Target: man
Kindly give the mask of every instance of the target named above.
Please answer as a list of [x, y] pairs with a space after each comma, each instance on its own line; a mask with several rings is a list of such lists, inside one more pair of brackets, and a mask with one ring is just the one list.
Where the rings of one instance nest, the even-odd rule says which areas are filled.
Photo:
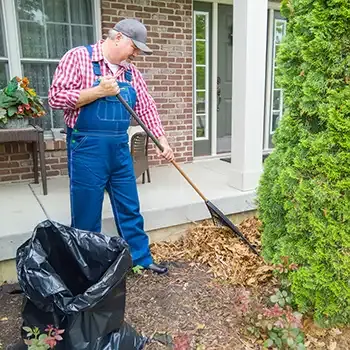
[[163, 152], [157, 151], [158, 155], [163, 157], [169, 161], [173, 160], [173, 152], [168, 143], [153, 99], [148, 92], [146, 84], [137, 68], [129, 62], [141, 53], [149, 54], [153, 53], [146, 44], [147, 31], [144, 25], [133, 19], [126, 19], [117, 23], [110, 31], [106, 40], [102, 40], [91, 46], [74, 48], [65, 54], [57, 67], [49, 93], [49, 104], [53, 109], [64, 109], [64, 118], [67, 125], [67, 143], [72, 227], [95, 232], [101, 232], [101, 221], [102, 207], [105, 189], [108, 191], [118, 232], [129, 245], [134, 264], [161, 274], [167, 273], [167, 268], [154, 263], [149, 248], [149, 239], [143, 228], [144, 223], [140, 211], [136, 182], [128, 142], [128, 130], [131, 116], [115, 96], [119, 93], [136, 112], [157, 138], [164, 148]]

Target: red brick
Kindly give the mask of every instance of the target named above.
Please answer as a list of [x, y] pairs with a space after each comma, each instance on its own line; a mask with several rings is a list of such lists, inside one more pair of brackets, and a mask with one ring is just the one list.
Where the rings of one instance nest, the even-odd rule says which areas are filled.
[[159, 8], [157, 7], [144, 7], [143, 11], [150, 13], [154, 13], [159, 12]]
[[59, 174], [61, 173], [57, 170], [49, 170], [51, 171], [47, 171], [47, 176], [49, 177], [61, 175]]
[[141, 18], [146, 19], [142, 21], [142, 23], [150, 25], [154, 24], [158, 24], [158, 21], [151, 20], [150, 17], [151, 19], [151, 14], [143, 12], [138, 12], [134, 14], [137, 18]]
[[32, 171], [30, 168], [27, 168], [21, 167], [19, 168], [15, 168], [11, 169], [11, 174], [19, 174], [28, 173]]
[[34, 177], [34, 173], [30, 173], [26, 174], [22, 174], [21, 176], [21, 179], [24, 180], [33, 179]]
[[67, 164], [63, 163], [59, 163], [61, 164], [53, 164], [51, 165], [51, 169], [63, 169], [67, 168]]
[[137, 11], [141, 11], [143, 10], [142, 6], [134, 5], [126, 5], [126, 7], [128, 10]]
[[23, 160], [28, 159], [30, 158], [30, 154], [28, 153], [25, 153], [21, 154], [14, 154], [10, 156], [10, 159], [13, 160]]
[[171, 14], [175, 13], [174, 12], [174, 10], [172, 9], [164, 8], [160, 8], [160, 13]]
[[153, 1], [151, 1], [151, 4], [152, 6], [162, 8], [166, 6], [165, 2]]
[[0, 180], [1, 182], [16, 181], [20, 180], [20, 176], [18, 175], [7, 175], [9, 176], [4, 176], [0, 177]]
[[0, 163], [0, 168], [4, 169], [7, 168], [14, 168], [19, 167], [19, 163], [17, 162], [2, 162], [4, 163]]

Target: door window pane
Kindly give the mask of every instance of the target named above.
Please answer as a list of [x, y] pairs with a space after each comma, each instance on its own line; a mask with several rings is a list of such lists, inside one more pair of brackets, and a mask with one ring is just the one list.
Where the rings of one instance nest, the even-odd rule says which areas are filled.
[[199, 90], [205, 90], [206, 76], [206, 67], [197, 67], [196, 70], [196, 88]]
[[287, 23], [285, 19], [280, 18], [277, 11], [277, 15], [274, 20], [274, 26], [273, 49], [272, 73], [271, 100], [271, 106], [269, 120], [269, 148], [273, 148], [272, 141], [272, 137], [282, 117], [283, 113], [283, 90], [278, 87], [276, 81], [275, 77], [276, 65], [276, 59], [278, 50], [281, 42], [286, 32], [286, 25]]
[[205, 41], [197, 41], [196, 44], [196, 64], [201, 65], [205, 65], [205, 51], [206, 45]]
[[209, 14], [206, 12], [194, 12], [195, 24], [194, 34], [195, 50], [194, 54], [195, 72], [195, 104], [196, 108], [195, 129], [195, 139], [208, 139], [209, 135], [208, 120], [209, 117], [208, 112], [209, 108], [205, 105], [208, 103], [208, 94], [209, 64], [208, 60], [209, 54], [209, 45], [207, 31], [208, 33], [209, 19]]
[[63, 119], [63, 112], [50, 109], [47, 102], [48, 92], [55, 69], [62, 56], [70, 49], [77, 46], [90, 44], [94, 44], [93, 5], [93, 0], [13, 0], [15, 2], [18, 15], [23, 75], [28, 77], [32, 86], [37, 92], [45, 104], [47, 113], [45, 117], [37, 120], [37, 123], [46, 129], [63, 127]]
[[197, 92], [196, 99], [196, 114], [204, 114], [206, 113], [205, 102], [205, 93], [204, 91], [202, 92]]
[[206, 26], [208, 25], [207, 22], [207, 14], [199, 14], [199, 12], [196, 16], [196, 39], [205, 39], [206, 37]]
[[205, 137], [206, 123], [206, 116], [204, 115], [197, 115], [196, 118], [196, 136], [197, 138], [201, 138]]

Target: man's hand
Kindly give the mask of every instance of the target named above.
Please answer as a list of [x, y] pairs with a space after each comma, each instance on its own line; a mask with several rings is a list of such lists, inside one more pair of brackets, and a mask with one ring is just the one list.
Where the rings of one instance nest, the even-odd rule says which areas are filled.
[[120, 89], [116, 80], [113, 76], [105, 76], [101, 78], [100, 83], [98, 86], [99, 92], [100, 90], [101, 97], [110, 96], [116, 96], [120, 91]]
[[76, 108], [80, 108], [101, 98], [108, 96], [115, 96], [121, 91], [114, 77], [110, 76], [101, 77], [100, 84], [94, 87], [89, 88], [81, 90], [80, 93], [79, 98], [76, 104]]
[[174, 156], [173, 151], [169, 145], [167, 140], [165, 136], [161, 136], [158, 140], [161, 145], [163, 146], [164, 150], [163, 152], [160, 151], [157, 146], [156, 150], [158, 157], [162, 157], [166, 159], [166, 160], [170, 162], [174, 160]]

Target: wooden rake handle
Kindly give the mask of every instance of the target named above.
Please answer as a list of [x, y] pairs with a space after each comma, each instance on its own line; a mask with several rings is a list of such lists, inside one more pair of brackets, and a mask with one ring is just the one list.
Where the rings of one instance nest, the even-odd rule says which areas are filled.
[[[138, 116], [135, 112], [128, 104], [120, 94], [116, 94], [117, 97], [127, 110], [142, 128], [160, 150], [161, 151], [163, 152], [164, 150], [163, 146], [160, 143], [147, 127]], [[182, 169], [175, 160], [171, 161], [171, 162], [180, 173], [187, 181], [205, 202], [207, 201], [206, 197], [204, 195], [197, 187], [188, 176]]]

